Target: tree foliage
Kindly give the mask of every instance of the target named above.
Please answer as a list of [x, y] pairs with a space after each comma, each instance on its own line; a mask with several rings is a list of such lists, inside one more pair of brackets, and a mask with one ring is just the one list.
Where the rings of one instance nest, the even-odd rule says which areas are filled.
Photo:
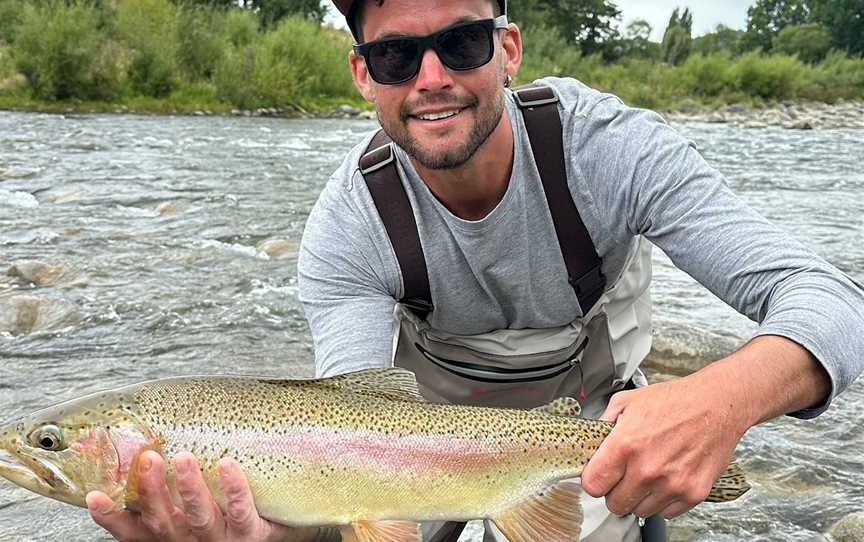
[[864, 0], [810, 0], [812, 5], [811, 22], [820, 23], [829, 30], [833, 39], [833, 45], [854, 55], [864, 55]]
[[761, 49], [766, 52], [772, 49], [774, 40], [781, 30], [788, 26], [805, 24], [809, 21], [810, 13], [810, 0], [757, 0], [755, 4], [748, 9], [747, 33], [745, 43], [746, 48], [750, 50]]
[[774, 41], [774, 51], [785, 54], [797, 56], [800, 60], [813, 64], [821, 62], [826, 56], [832, 46], [832, 37], [829, 31], [823, 26], [817, 23], [809, 23], [802, 25], [787, 26], [779, 32]]
[[616, 27], [622, 13], [611, 0], [515, 0], [508, 5], [511, 20], [527, 27], [550, 26], [556, 29], [567, 42], [578, 46], [583, 54], [588, 55], [605, 52], [609, 46], [613, 44], [618, 36]]
[[677, 7], [673, 12], [671, 16], [664, 35], [660, 50], [661, 60], [670, 64], [678, 65], [684, 62], [688, 57], [690, 53], [692, 41], [692, 13], [686, 7], [682, 13]]
[[728, 52], [733, 55], [738, 55], [743, 53], [743, 43], [745, 32], [741, 30], [736, 30], [728, 27], [722, 24], [718, 24], [714, 31], [694, 39], [692, 45], [691, 52], [703, 55], [709, 55], [721, 52]]

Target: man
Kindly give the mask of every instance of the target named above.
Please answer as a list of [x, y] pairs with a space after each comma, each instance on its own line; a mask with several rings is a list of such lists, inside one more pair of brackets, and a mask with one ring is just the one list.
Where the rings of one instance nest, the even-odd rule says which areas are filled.
[[[518, 27], [503, 20], [504, 0], [378, 0], [371, 2], [337, 1], [359, 44], [350, 57], [352, 75], [363, 96], [375, 103], [381, 125], [396, 145], [370, 148], [371, 134], [352, 151], [326, 187], [308, 221], [299, 263], [300, 293], [315, 341], [318, 373], [323, 376], [392, 364], [412, 369], [430, 399], [530, 406], [561, 392], [582, 398], [587, 414], [617, 421], [614, 429], [582, 474], [586, 519], [582, 540], [639, 540], [638, 519], [656, 515], [674, 518], [702, 501], [748, 427], [779, 415], [816, 416], [864, 370], [864, 294], [859, 286], [747, 208], [729, 192], [721, 176], [705, 164], [694, 148], [650, 112], [633, 110], [572, 80], [548, 79], [563, 141], [566, 198], [538, 174], [558, 152], [554, 145], [527, 139], [530, 103], [522, 110], [507, 86], [520, 68], [522, 45]], [[176, 459], [181, 502], [173, 504], [165, 488], [160, 457], [148, 452], [141, 471], [142, 511], [107, 512], [108, 498], [95, 492], [87, 499], [93, 518], [121, 540], [336, 540], [330, 529], [288, 529], [258, 519], [245, 480], [232, 461], [221, 464], [228, 512], [218, 513], [191, 456]], [[682, 268], [731, 305], [761, 323], [757, 336], [733, 354], [683, 379], [647, 387], [637, 368], [650, 346], [650, 255], [645, 238], [661, 248]], [[601, 272], [574, 275], [573, 232], [585, 232], [594, 246], [581, 259], [602, 261]], [[392, 222], [393, 194], [408, 199], [409, 213]], [[375, 183], [377, 172], [394, 166], [401, 183]], [[424, 526], [430, 536], [440, 525]]]

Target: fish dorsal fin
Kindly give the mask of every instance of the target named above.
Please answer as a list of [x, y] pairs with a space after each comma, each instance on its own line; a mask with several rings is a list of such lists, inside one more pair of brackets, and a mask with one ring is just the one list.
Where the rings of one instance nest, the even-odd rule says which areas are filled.
[[581, 414], [581, 404], [574, 398], [565, 396], [554, 400], [547, 404], [534, 409], [532, 410], [558, 416], [573, 417], [579, 417]]
[[351, 524], [355, 534], [359, 542], [421, 542], [421, 533], [417, 523], [409, 521], [359, 521]]
[[746, 479], [746, 476], [743, 470], [738, 464], [733, 462], [726, 469], [720, 476], [713, 486], [705, 502], [725, 502], [735, 500], [749, 490], [750, 486]]
[[575, 480], [564, 480], [551, 487], [536, 494], [503, 513], [491, 518], [509, 542], [571, 542], [579, 539], [583, 520], [581, 505], [581, 486]]
[[398, 368], [386, 368], [362, 370], [315, 381], [324, 385], [328, 385], [352, 393], [381, 398], [409, 401], [425, 401], [419, 391], [415, 376], [411, 371]]

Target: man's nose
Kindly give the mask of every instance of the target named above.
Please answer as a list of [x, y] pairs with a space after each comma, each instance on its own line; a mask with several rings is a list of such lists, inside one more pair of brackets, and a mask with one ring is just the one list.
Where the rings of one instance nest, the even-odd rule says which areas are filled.
[[453, 84], [451, 75], [448, 69], [442, 62], [434, 50], [430, 48], [425, 51], [422, 57], [420, 69], [417, 75], [415, 83], [416, 87], [420, 90], [436, 90], [449, 87]]

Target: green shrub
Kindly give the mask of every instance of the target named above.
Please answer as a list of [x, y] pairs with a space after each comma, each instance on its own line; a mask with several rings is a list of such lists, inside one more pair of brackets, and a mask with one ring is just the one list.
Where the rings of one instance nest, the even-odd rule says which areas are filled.
[[113, 51], [105, 34], [98, 26], [99, 12], [87, 4], [67, 3], [57, 0], [51, 0], [37, 6], [28, 4], [22, 7], [21, 20], [13, 47], [13, 52], [17, 68], [25, 77], [34, 96], [46, 100], [80, 99], [84, 100], [113, 99], [119, 91], [119, 75], [111, 55]]
[[356, 95], [347, 65], [347, 53], [350, 49], [350, 38], [346, 33], [327, 28], [320, 27], [315, 23], [304, 19], [290, 18], [280, 23], [277, 28], [263, 35], [252, 45], [230, 50], [216, 69], [214, 80], [219, 97], [241, 107], [280, 106], [298, 102], [305, 98], [318, 99], [322, 97], [341, 98], [352, 98]]
[[736, 88], [751, 96], [764, 99], [775, 100], [789, 99], [797, 96], [799, 88], [804, 84], [806, 75], [806, 67], [797, 58], [786, 55], [779, 55], [765, 56], [757, 52], [751, 52], [739, 58], [731, 70], [731, 74]]
[[698, 54], [689, 57], [680, 70], [681, 76], [687, 91], [702, 97], [716, 97], [734, 88], [734, 82], [731, 75], [733, 63], [729, 52], [721, 52], [705, 56]]
[[237, 48], [245, 47], [252, 44], [258, 38], [258, 20], [254, 13], [246, 10], [231, 9], [224, 12], [221, 24], [221, 34], [230, 46]]
[[128, 66], [128, 80], [134, 92], [149, 96], [160, 97], [170, 94], [178, 85], [178, 69], [176, 60], [178, 47], [177, 36], [177, 8], [167, 0], [118, 0], [115, 15], [113, 19], [116, 38], [132, 51], [132, 59]]
[[17, 28], [21, 21], [21, 17], [23, 12], [21, 4], [21, 0], [0, 0], [0, 44], [11, 44], [14, 40]]
[[577, 76], [582, 59], [580, 50], [568, 44], [557, 29], [543, 26], [528, 28], [523, 34], [524, 54], [523, 63], [517, 78], [518, 84], [527, 83], [544, 76]]
[[831, 48], [832, 44], [832, 37], [828, 29], [817, 23], [802, 24], [784, 27], [774, 39], [774, 51], [780, 53], [796, 56], [803, 61], [811, 64], [815, 64], [823, 60]]
[[864, 58], [850, 58], [844, 51], [831, 51], [820, 65], [814, 66], [811, 70], [811, 76], [806, 86], [802, 91], [802, 96], [809, 99], [829, 102], [833, 102], [839, 99], [864, 99]]
[[227, 41], [220, 32], [223, 21], [219, 11], [198, 7], [183, 7], [178, 10], [177, 29], [177, 60], [185, 76], [190, 80], [208, 79], [213, 75], [216, 66], [220, 61], [227, 46]]

